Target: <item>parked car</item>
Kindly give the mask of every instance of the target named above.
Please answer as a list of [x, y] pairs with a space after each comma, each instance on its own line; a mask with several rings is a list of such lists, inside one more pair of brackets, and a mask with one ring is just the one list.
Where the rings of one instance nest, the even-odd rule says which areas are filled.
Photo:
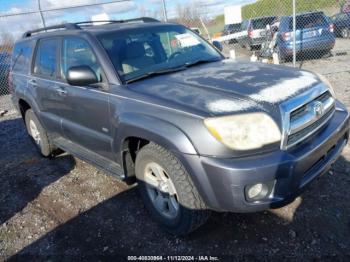
[[241, 25], [241, 31], [243, 34], [238, 38], [238, 42], [242, 47], [246, 47], [248, 50], [252, 50], [254, 48], [259, 48], [263, 44], [266, 39], [266, 28], [267, 26], [272, 24], [276, 19], [276, 17], [272, 16], [270, 17], [262, 17], [254, 18], [247, 20], [243, 21]]
[[313, 180], [326, 172], [337, 159], [349, 139], [349, 114], [345, 106], [336, 99], [331, 85], [322, 77], [306, 71], [271, 65], [230, 60], [225, 58], [216, 48], [184, 26], [170, 23], [162, 23], [150, 18], [142, 18], [121, 22], [115, 21], [102, 25], [95, 25], [87, 23], [65, 24], [27, 32], [14, 46], [11, 84], [14, 90], [12, 98], [14, 104], [22, 116], [30, 138], [43, 156], [52, 156], [58, 148], [74, 155], [117, 177], [130, 183], [137, 182], [140, 193], [151, 216], [169, 232], [181, 235], [191, 232], [207, 221], [211, 211], [256, 212], [285, 205], [294, 200]]
[[7, 53], [0, 53], [0, 95], [5, 95], [9, 94], [8, 79], [9, 72], [10, 70], [10, 64], [11, 56]]
[[239, 35], [235, 34], [241, 32], [241, 23], [236, 23], [238, 24], [229, 24], [225, 25], [223, 30], [222, 32], [222, 36], [225, 36], [232, 35], [232, 39], [231, 37], [230, 40], [228, 40], [229, 45], [230, 44], [237, 43], [237, 41], [239, 37]]
[[335, 15], [331, 18], [331, 19], [334, 25], [334, 32], [336, 36], [344, 38], [350, 38], [350, 13], [340, 13]]
[[[334, 27], [326, 17], [323, 12], [309, 12], [296, 15], [296, 50], [297, 54], [301, 54], [310, 53], [310, 52], [323, 54], [328, 53], [333, 49], [335, 44]], [[293, 20], [292, 16], [285, 16], [280, 18], [277, 41], [277, 51], [282, 59], [290, 58], [293, 54]]]

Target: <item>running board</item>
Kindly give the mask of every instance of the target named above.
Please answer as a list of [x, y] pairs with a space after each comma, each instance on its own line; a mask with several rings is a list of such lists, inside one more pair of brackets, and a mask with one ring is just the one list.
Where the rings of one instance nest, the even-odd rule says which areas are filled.
[[58, 147], [63, 150], [92, 165], [111, 175], [115, 176], [121, 179], [125, 179], [125, 175], [123, 171], [121, 166], [108, 159], [105, 158], [85, 148], [72, 142], [61, 137], [62, 138], [57, 138], [53, 139], [53, 143]]

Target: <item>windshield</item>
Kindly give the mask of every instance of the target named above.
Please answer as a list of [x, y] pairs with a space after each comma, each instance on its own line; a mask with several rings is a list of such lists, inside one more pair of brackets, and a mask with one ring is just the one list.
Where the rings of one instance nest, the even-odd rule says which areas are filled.
[[190, 64], [194, 64], [200, 61], [212, 61], [222, 59], [222, 55], [213, 47], [192, 31], [180, 25], [163, 25], [151, 27], [125, 30], [99, 35], [98, 38], [106, 50], [117, 72], [124, 82], [155, 72], [164, 71], [171, 69], [179, 68]]

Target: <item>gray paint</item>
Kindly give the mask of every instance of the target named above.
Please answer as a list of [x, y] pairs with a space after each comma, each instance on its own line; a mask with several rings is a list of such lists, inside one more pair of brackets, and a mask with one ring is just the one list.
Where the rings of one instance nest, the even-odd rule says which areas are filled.
[[[94, 36], [112, 30], [127, 30], [138, 26], [145, 27], [153, 25], [136, 23], [116, 26], [103, 26], [98, 30], [93, 27], [89, 30], [52, 32], [31, 37], [32, 42], [44, 37], [52, 37], [77, 36], [85, 39], [89, 42], [102, 66], [107, 81], [99, 87], [86, 87], [70, 86], [62, 79], [44, 79], [31, 73], [25, 75], [12, 72], [14, 91], [13, 100], [17, 108], [20, 99], [25, 100], [33, 109], [53, 140], [68, 141], [85, 152], [84, 159], [98, 155], [100, 163], [114, 163], [115, 170], [123, 165], [122, 152], [124, 140], [130, 137], [138, 137], [156, 142], [174, 153], [186, 167], [201, 195], [210, 208], [218, 210], [251, 211], [268, 208], [272, 202], [280, 202], [286, 200], [294, 184], [299, 183], [295, 179], [303, 174], [310, 164], [307, 160], [312, 156], [317, 157], [323, 154], [340, 139], [347, 140], [349, 127], [347, 110], [339, 103], [332, 123], [316, 138], [299, 146], [291, 151], [280, 151], [279, 144], [250, 152], [236, 152], [228, 148], [214, 138], [204, 126], [203, 120], [208, 117], [214, 117], [252, 112], [265, 112], [273, 118], [282, 131], [283, 126], [280, 105], [322, 82], [311, 73], [285, 67], [228, 60], [195, 66], [176, 73], [154, 77], [126, 85], [121, 83], [107, 55]], [[259, 182], [262, 178], [266, 180], [281, 179], [281, 199], [275, 199], [271, 202], [256, 206], [250, 206], [242, 199], [244, 187], [249, 183]], [[334, 156], [319, 170], [311, 175], [318, 176], [333, 160]], [[297, 175], [292, 172], [296, 165], [300, 166]], [[342, 148], [341, 142], [337, 148], [337, 154]]]

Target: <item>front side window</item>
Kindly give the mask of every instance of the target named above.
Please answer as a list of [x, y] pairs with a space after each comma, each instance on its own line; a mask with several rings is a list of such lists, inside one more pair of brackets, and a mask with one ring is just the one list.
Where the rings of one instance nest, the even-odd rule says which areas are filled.
[[64, 38], [63, 43], [61, 63], [62, 77], [66, 78], [68, 71], [71, 67], [80, 66], [89, 66], [95, 73], [99, 81], [102, 82], [102, 68], [98, 62], [96, 57], [89, 44], [83, 39], [75, 37]]
[[58, 45], [59, 41], [56, 39], [48, 39], [44, 40], [40, 40], [36, 55], [35, 63], [34, 68], [34, 73], [42, 76], [52, 78], [56, 76], [57, 70], [57, 57]]
[[167, 25], [165, 26], [158, 26], [121, 31], [99, 35], [98, 37], [108, 54], [115, 68], [122, 80], [128, 81], [153, 72], [158, 72], [162, 70], [167, 70], [189, 65], [197, 62], [200, 60], [215, 60], [222, 59], [221, 55], [217, 50], [196, 34], [190, 30], [180, 25]]

